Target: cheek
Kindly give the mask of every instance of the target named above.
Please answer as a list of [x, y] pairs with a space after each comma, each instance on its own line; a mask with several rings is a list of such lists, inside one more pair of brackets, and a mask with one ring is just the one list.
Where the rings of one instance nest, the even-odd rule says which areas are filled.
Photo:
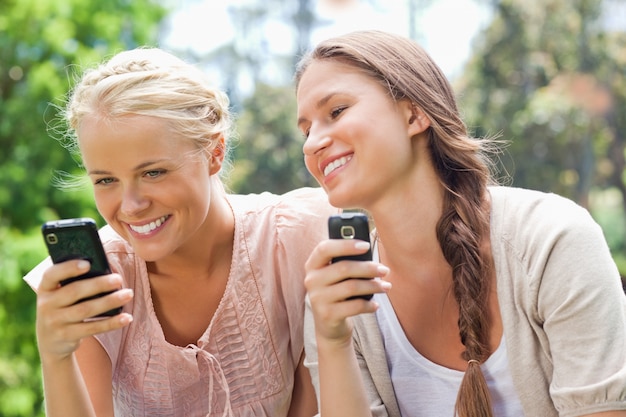
[[318, 170], [317, 165], [315, 162], [315, 158], [308, 156], [304, 155], [304, 162], [306, 167], [310, 174], [314, 176], [316, 178], [318, 178], [320, 174]]
[[112, 216], [112, 207], [114, 203], [110, 194], [102, 191], [94, 190], [93, 193], [94, 201], [97, 209], [100, 214], [108, 224]]

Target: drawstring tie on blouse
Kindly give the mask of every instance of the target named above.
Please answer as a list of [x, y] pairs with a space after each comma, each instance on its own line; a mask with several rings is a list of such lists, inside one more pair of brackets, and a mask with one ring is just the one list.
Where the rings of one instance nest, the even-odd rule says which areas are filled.
[[230, 397], [230, 390], [224, 373], [215, 357], [208, 352], [193, 346], [195, 351], [199, 369], [205, 368], [207, 370], [206, 375], [208, 375], [208, 388], [209, 410], [208, 417], [213, 415], [214, 397], [218, 397], [216, 400], [219, 401], [219, 391], [224, 393], [223, 411], [221, 415], [223, 417], [232, 417], [233, 413], [231, 408]]

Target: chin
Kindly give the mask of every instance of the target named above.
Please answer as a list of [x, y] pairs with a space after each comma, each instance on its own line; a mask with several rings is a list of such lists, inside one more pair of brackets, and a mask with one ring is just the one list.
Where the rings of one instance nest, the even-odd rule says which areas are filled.
[[142, 247], [138, 245], [134, 245], [134, 249], [136, 254], [143, 260], [147, 262], [155, 262], [160, 260], [164, 258], [167, 254], [163, 252], [163, 248], [158, 248]]
[[351, 203], [349, 198], [344, 198], [347, 196], [340, 194], [342, 193], [334, 193], [334, 195], [332, 194], [328, 194], [328, 199], [330, 203], [333, 207], [335, 207], [343, 209], [348, 209], [356, 207], [357, 206], [352, 203]]

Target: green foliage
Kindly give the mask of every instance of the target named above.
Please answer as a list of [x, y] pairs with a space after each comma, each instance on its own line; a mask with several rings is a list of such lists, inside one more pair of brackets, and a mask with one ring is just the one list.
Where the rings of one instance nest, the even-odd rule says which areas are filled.
[[75, 160], [57, 141], [62, 133], [53, 131], [58, 127], [56, 106], [62, 106], [65, 95], [82, 66], [97, 63], [117, 51], [143, 45], [155, 44], [158, 23], [166, 11], [150, 0], [114, 0], [102, 2], [94, 0], [2, 0], [0, 4], [0, 150], [0, 267], [0, 395], [0, 416], [43, 416], [43, 402], [39, 362], [34, 333], [35, 309], [35, 293], [22, 281], [22, 276], [46, 256], [39, 228], [44, 220], [62, 217], [89, 216], [99, 219], [88, 188], [74, 192], [61, 191], [52, 186], [51, 179], [58, 170], [80, 175], [80, 170]]
[[0, 396], [0, 415], [9, 416], [32, 416], [41, 413], [42, 396], [38, 354], [35, 343], [34, 329], [35, 315], [35, 294], [20, 278], [45, 256], [45, 250], [38, 227], [25, 234], [0, 227], [0, 338], [3, 342], [0, 348]]
[[[473, 133], [479, 136], [498, 134], [510, 143], [501, 162], [503, 171], [511, 174], [513, 185], [558, 193], [574, 200], [586, 207], [601, 221], [615, 257], [626, 255], [623, 238], [626, 234], [626, 117], [626, 26], [617, 29], [606, 26], [607, 2], [586, 0], [550, 0], [546, 1], [502, 0], [495, 3], [494, 21], [485, 30], [475, 48], [475, 53], [458, 85], [463, 109], [469, 126], [477, 127]], [[591, 199], [591, 192], [609, 190], [617, 204], [610, 207], [603, 206], [605, 199]], [[614, 0], [613, 4], [625, 4], [624, 0]]]
[[115, 51], [152, 43], [156, 36], [156, 24], [165, 12], [147, 0], [129, 2], [121, 0], [103, 2], [76, 0], [59, 2], [55, 0], [21, 0], [0, 2], [0, 113], [0, 148], [6, 150], [0, 156], [0, 163], [3, 169], [0, 175], [0, 211], [2, 220], [18, 228], [27, 228], [43, 221], [41, 207], [47, 207], [57, 216], [71, 216], [79, 214], [84, 201], [75, 200], [74, 196], [61, 194], [49, 185], [51, 176], [55, 169], [75, 173], [78, 167], [67, 151], [52, 139], [48, 128], [55, 125], [56, 106], [62, 105], [63, 99], [82, 63], [95, 64]]

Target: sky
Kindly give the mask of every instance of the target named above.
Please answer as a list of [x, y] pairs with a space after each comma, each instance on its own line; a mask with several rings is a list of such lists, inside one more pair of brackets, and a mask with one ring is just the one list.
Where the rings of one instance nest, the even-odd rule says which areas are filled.
[[[444, 71], [449, 78], [456, 76], [469, 56], [474, 35], [488, 23], [489, 15], [485, 8], [478, 5], [475, 0], [431, 0], [429, 6], [419, 13], [417, 23], [419, 41]], [[176, 3], [178, 8], [170, 17], [170, 32], [161, 40], [164, 46], [179, 49], [191, 49], [200, 53], [208, 52], [232, 39], [234, 33], [226, 8], [228, 4], [239, 4], [245, 0], [184, 0]], [[343, 5], [330, 8], [327, 1], [318, 1], [316, 13], [330, 23], [317, 29], [313, 34], [312, 44], [325, 38], [358, 29], [380, 29], [408, 36], [409, 32], [407, 17], [407, 0], [378, 0], [376, 6], [371, 6], [372, 1], [343, 0], [335, 2]], [[272, 51], [290, 50], [291, 45], [284, 41], [293, 38], [286, 25], [277, 24], [269, 30]]]

